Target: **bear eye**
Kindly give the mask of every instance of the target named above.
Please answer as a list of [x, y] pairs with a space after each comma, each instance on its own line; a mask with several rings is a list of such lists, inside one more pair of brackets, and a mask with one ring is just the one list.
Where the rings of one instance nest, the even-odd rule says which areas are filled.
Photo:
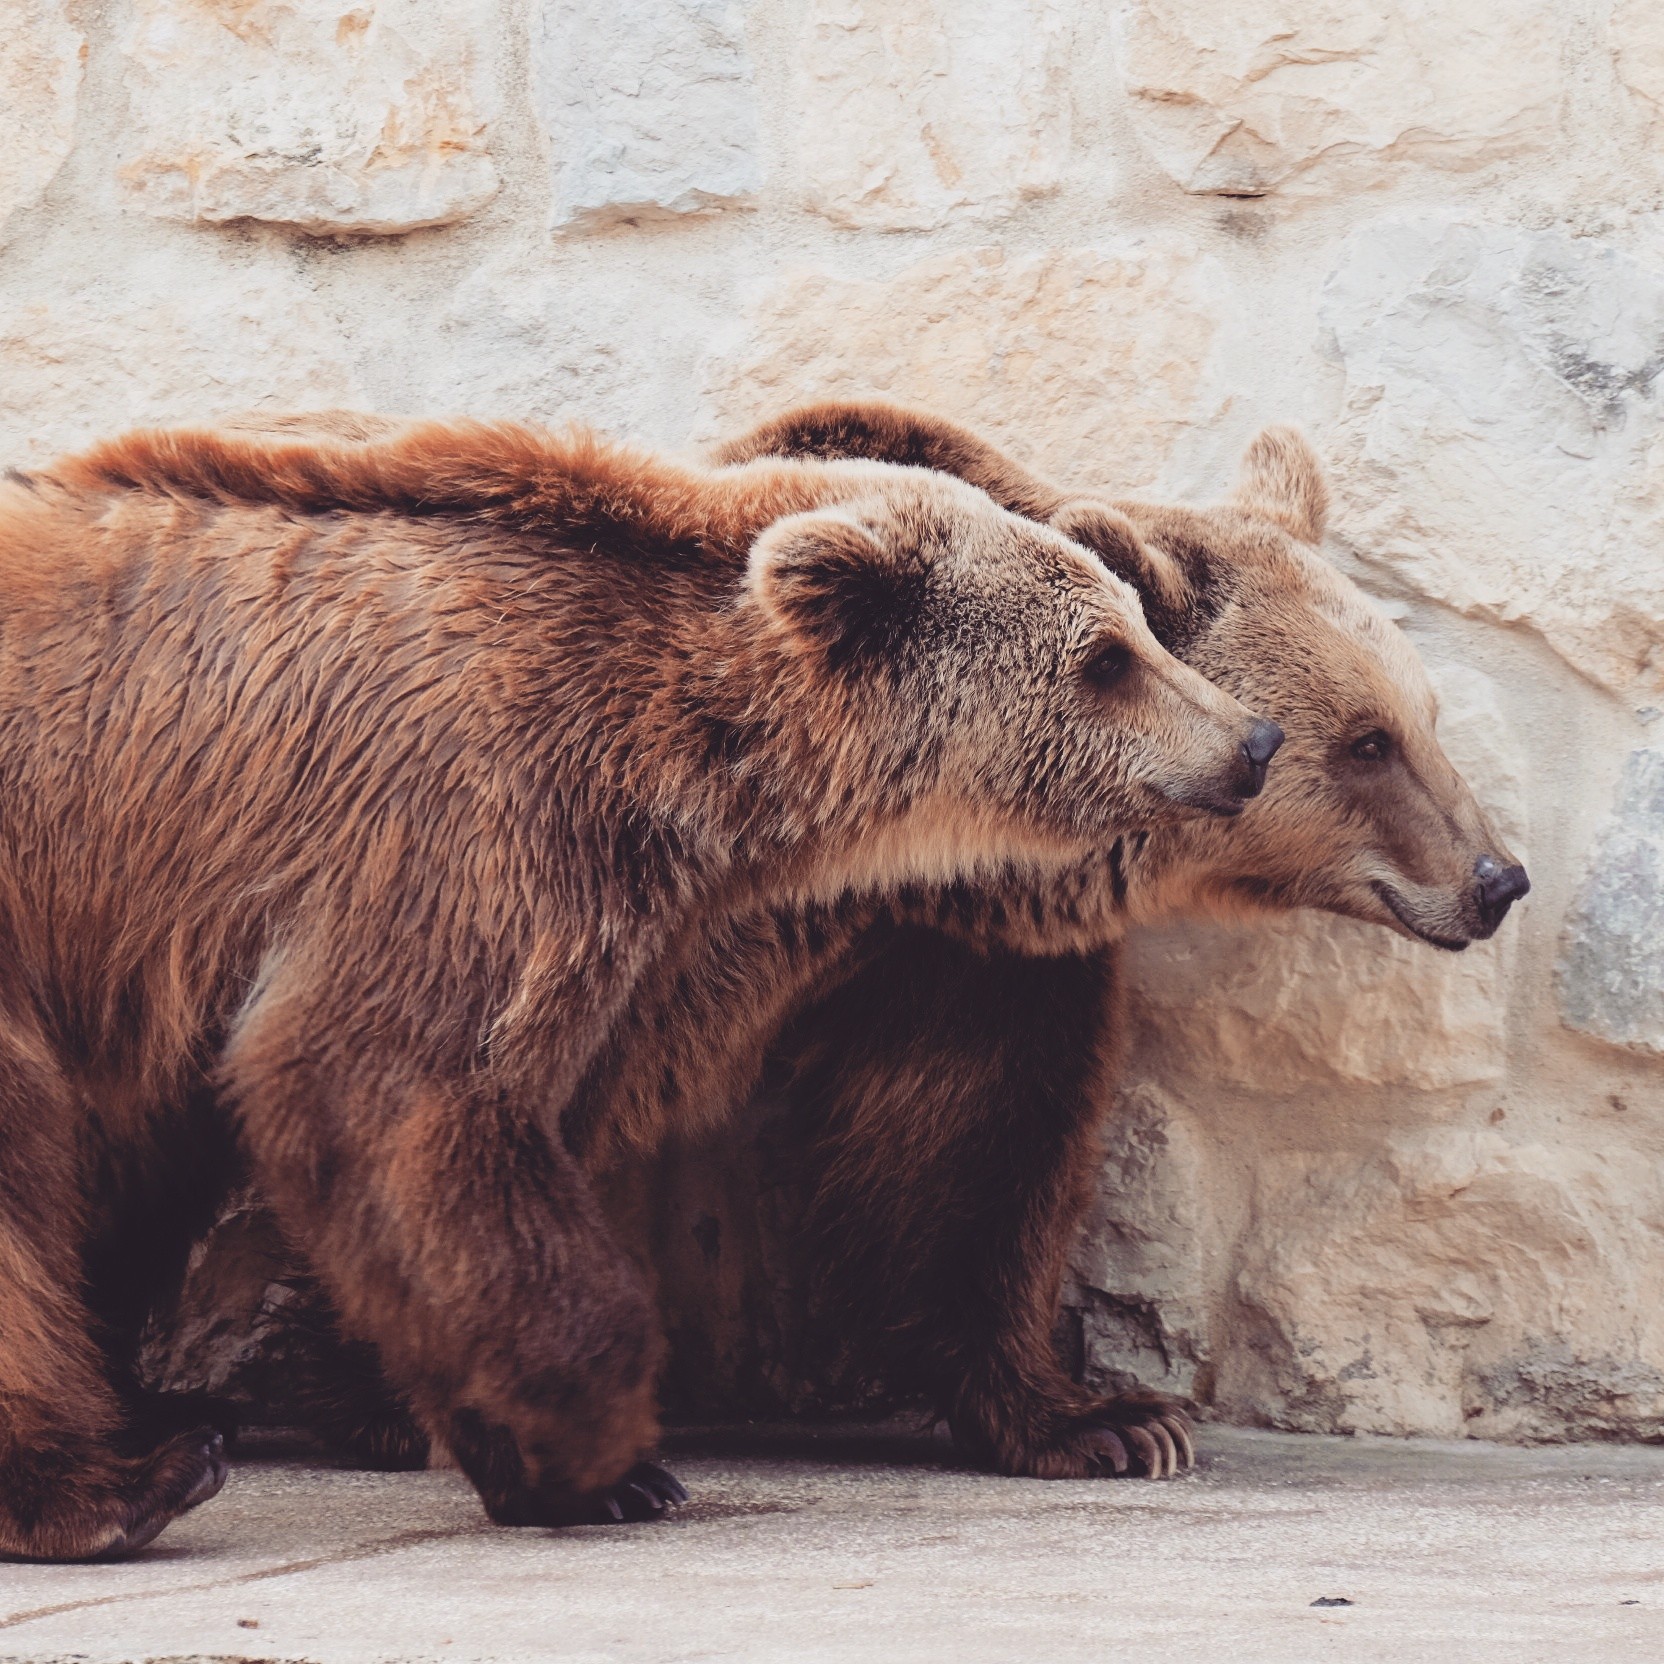
[[1370, 763], [1384, 762], [1391, 756], [1393, 747], [1391, 737], [1383, 730], [1377, 729], [1369, 732], [1354, 741], [1351, 747], [1351, 755], [1358, 760]]
[[1131, 664], [1131, 654], [1127, 648], [1117, 643], [1105, 643], [1095, 647], [1083, 666], [1083, 673], [1088, 682], [1100, 690], [1110, 687], [1125, 675]]

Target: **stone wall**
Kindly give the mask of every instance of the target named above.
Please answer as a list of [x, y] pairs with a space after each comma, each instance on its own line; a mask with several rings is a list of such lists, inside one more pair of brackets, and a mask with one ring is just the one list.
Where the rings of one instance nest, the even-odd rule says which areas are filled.
[[[1530, 1437], [1664, 1434], [1664, 243], [1664, 6], [1629, 0], [605, 0], [9, 0], [0, 41], [0, 460], [26, 463], [128, 423], [326, 405], [586, 419], [665, 447], [703, 442], [808, 394], [880, 390], [961, 416], [1060, 480], [1195, 499], [1217, 493], [1258, 423], [1299, 419], [1331, 460], [1340, 493], [1333, 557], [1398, 614], [1436, 670], [1449, 746], [1528, 857], [1536, 889], [1496, 943], [1453, 960], [1326, 917], [1251, 931], [1175, 927], [1136, 943], [1138, 1045], [1070, 1307], [1083, 1368], [1192, 1389], [1228, 1417], [1302, 1428]], [[788, 1280], [771, 1271], [769, 1184], [745, 1178], [751, 1155], [687, 1152], [680, 1200], [658, 1220], [671, 1260], [731, 1259], [704, 1277], [721, 1310], [686, 1356], [759, 1359], [752, 1386], [784, 1391], [769, 1339]]]

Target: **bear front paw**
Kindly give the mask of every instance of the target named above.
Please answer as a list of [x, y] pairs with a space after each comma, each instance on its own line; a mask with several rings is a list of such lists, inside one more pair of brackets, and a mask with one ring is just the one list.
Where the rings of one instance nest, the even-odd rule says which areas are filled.
[[101, 1559], [123, 1558], [148, 1545], [173, 1519], [212, 1499], [223, 1487], [228, 1471], [223, 1434], [215, 1427], [198, 1427], [168, 1440], [150, 1459], [141, 1487], [130, 1503], [130, 1513], [122, 1528], [93, 1557]]
[[654, 1463], [643, 1461], [637, 1463], [621, 1480], [600, 1495], [598, 1523], [623, 1523], [656, 1520], [672, 1507], [688, 1501], [688, 1491], [674, 1476]]
[[[205, 1427], [175, 1436], [144, 1460], [96, 1464], [104, 1469], [53, 1475], [40, 1471], [25, 1476], [36, 1494], [50, 1492], [23, 1520], [0, 1503], [0, 1559], [55, 1561], [113, 1560], [128, 1557], [150, 1544], [173, 1519], [216, 1496], [227, 1476], [223, 1437], [216, 1429]], [[43, 1457], [36, 1467], [46, 1469], [50, 1460]]]
[[577, 1494], [563, 1488], [543, 1489], [523, 1488], [509, 1495], [487, 1499], [488, 1512], [495, 1522], [502, 1525], [557, 1527], [651, 1522], [662, 1517], [670, 1508], [688, 1500], [688, 1492], [671, 1474], [651, 1462], [639, 1461], [617, 1482], [599, 1490]]

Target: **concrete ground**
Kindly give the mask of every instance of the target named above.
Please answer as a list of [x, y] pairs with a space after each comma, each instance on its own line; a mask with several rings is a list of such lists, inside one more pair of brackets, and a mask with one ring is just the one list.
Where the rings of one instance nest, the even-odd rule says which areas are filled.
[[637, 1664], [729, 1659], [744, 1664], [982, 1664], [1064, 1664], [1367, 1660], [1516, 1664], [1664, 1660], [1664, 1450], [1606, 1446], [1520, 1450], [1470, 1444], [1297, 1437], [1204, 1427], [1201, 1471], [1178, 1482], [1044, 1483], [959, 1472], [938, 1441], [867, 1432], [754, 1432], [683, 1437], [672, 1462], [694, 1497], [668, 1524], [545, 1532], [492, 1529], [457, 1475], [336, 1472], [291, 1449], [240, 1461], [223, 1492], [130, 1563], [105, 1566], [0, 1566], [0, 1661], [313, 1661], [318, 1664], [542, 1659]]

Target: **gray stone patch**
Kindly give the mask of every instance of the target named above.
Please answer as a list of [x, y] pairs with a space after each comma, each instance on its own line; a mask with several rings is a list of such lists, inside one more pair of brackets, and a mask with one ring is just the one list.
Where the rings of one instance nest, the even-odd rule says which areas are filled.
[[1613, 812], [1594, 844], [1587, 877], [1566, 921], [1556, 979], [1564, 1022], [1611, 1043], [1664, 1054], [1664, 750], [1636, 750], [1625, 765]]
[[1486, 1396], [1496, 1407], [1550, 1409], [1569, 1440], [1586, 1440], [1617, 1437], [1655, 1441], [1664, 1436], [1664, 1417], [1658, 1412], [1664, 1403], [1664, 1375], [1644, 1360], [1603, 1355], [1589, 1360], [1577, 1355], [1563, 1340], [1536, 1342], [1517, 1355], [1480, 1372], [1479, 1382]]
[[1646, 749], [1632, 753], [1626, 765], [1613, 813], [1596, 840], [1587, 878], [1565, 924], [1557, 973], [1558, 992], [1564, 1023], [1613, 1043], [1664, 1054], [1664, 750]]

